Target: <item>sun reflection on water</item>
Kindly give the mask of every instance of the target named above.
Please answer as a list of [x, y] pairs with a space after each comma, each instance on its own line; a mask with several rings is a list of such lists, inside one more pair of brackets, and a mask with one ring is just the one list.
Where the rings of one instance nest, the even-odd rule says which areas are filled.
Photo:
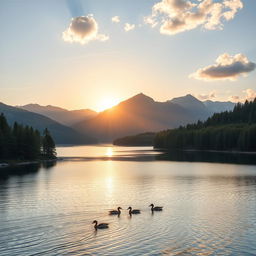
[[113, 148], [112, 147], [108, 147], [105, 155], [108, 157], [112, 157], [113, 155]]
[[[201, 255], [254, 255], [255, 247], [255, 188], [256, 183], [255, 166], [205, 163], [144, 161], [114, 161], [110, 158], [106, 161], [59, 161], [55, 167], [47, 170], [41, 169], [38, 173], [9, 177], [0, 188], [0, 221], [0, 236], [4, 243], [16, 244], [19, 237], [19, 255], [33, 255], [38, 251], [45, 255], [56, 252], [60, 255], [141, 255], [149, 254], [154, 255], [182, 255], [186, 254]], [[93, 219], [110, 224], [110, 229], [94, 231], [92, 223]], [[99, 147], [101, 156], [107, 154], [116, 156], [120, 152], [114, 147]], [[148, 205], [152, 202], [164, 206], [164, 211], [152, 215]], [[129, 205], [141, 209], [142, 214], [131, 218], [126, 210]], [[124, 207], [120, 216], [109, 216], [108, 211], [119, 206]], [[0, 250], [4, 255], [15, 255], [17, 247]]]
[[113, 187], [113, 178], [111, 177], [107, 177], [106, 180], [106, 186], [109, 191], [112, 191]]

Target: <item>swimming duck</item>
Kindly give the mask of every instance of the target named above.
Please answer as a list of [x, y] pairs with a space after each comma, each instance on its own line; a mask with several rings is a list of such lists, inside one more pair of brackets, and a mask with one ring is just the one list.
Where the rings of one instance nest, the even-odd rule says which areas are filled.
[[123, 208], [119, 207], [118, 206], [117, 210], [111, 210], [109, 211], [109, 215], [120, 215], [121, 213], [121, 209]]
[[100, 223], [99, 225], [97, 220], [95, 220], [91, 223], [94, 224], [95, 224], [94, 227], [96, 229], [105, 229], [110, 227], [108, 225], [110, 224], [106, 223]]
[[132, 214], [140, 214], [141, 213], [140, 210], [136, 209], [132, 210], [132, 207], [131, 206], [126, 209], [129, 210], [129, 214], [131, 215]]
[[151, 211], [162, 211], [163, 209], [163, 207], [158, 206], [154, 206], [154, 204], [150, 204], [149, 207], [151, 207]]

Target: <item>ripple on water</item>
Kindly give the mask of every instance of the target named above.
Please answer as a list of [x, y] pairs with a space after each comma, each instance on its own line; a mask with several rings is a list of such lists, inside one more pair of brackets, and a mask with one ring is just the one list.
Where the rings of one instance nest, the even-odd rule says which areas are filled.
[[[59, 255], [234, 255], [256, 255], [256, 246], [255, 242], [256, 230], [256, 174], [254, 169], [249, 166], [234, 166], [192, 163], [173, 163], [153, 162], [149, 163], [137, 162], [77, 162], [58, 163], [52, 171], [40, 171], [38, 176], [32, 177], [23, 176], [18, 179], [10, 180], [0, 187], [0, 256]], [[93, 219], [111, 224], [109, 229], [95, 231], [92, 224]], [[163, 212], [156, 212], [152, 215], [148, 205], [153, 202], [164, 206]], [[108, 215], [107, 211], [120, 205], [124, 208], [120, 217]], [[126, 209], [130, 204], [135, 208], [141, 209], [141, 214], [130, 217]], [[229, 178], [221, 173], [230, 171]]]

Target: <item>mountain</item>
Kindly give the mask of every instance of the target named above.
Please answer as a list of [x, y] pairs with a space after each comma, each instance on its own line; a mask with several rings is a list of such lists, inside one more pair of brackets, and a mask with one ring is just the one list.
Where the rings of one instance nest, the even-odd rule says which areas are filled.
[[[189, 94], [188, 95], [181, 97], [174, 98], [168, 102], [176, 104], [187, 110], [195, 119], [205, 120], [214, 113], [218, 113], [224, 111], [230, 111], [234, 109], [235, 103], [229, 102], [210, 101], [210, 100], [202, 102], [193, 96]], [[127, 136], [115, 139], [113, 142], [114, 145], [133, 146], [138, 146], [153, 145], [153, 141], [156, 133], [144, 133], [142, 134], [138, 134], [130, 136]]]
[[[161, 102], [156, 102], [151, 98], [141, 93], [121, 103], [112, 108], [100, 113], [95, 117], [89, 120], [80, 122], [72, 127], [82, 133], [89, 134], [103, 142], [109, 142], [117, 138], [130, 135], [147, 132], [153, 132], [175, 127], [196, 121], [200, 119], [203, 120], [207, 118], [210, 114], [204, 104], [192, 96], [188, 95], [184, 97], [173, 99], [173, 101]], [[195, 104], [195, 110], [190, 106]]]
[[[185, 96], [175, 98], [165, 102], [158, 102], [143, 93], [140, 93], [120, 103], [116, 106], [100, 113], [97, 113], [88, 109], [71, 111], [50, 105], [46, 106], [41, 106], [37, 104], [29, 104], [15, 109], [15, 111], [19, 110], [23, 110], [23, 116], [25, 110], [31, 113], [37, 114], [37, 119], [40, 115], [40, 119], [47, 118], [41, 121], [28, 118], [23, 120], [23, 123], [31, 125], [40, 130], [47, 126], [51, 123], [53, 136], [57, 143], [89, 143], [95, 141], [88, 136], [98, 139], [101, 142], [111, 142], [115, 139], [126, 136], [148, 132], [156, 132], [167, 129], [173, 128], [195, 122], [199, 120], [204, 121], [215, 112], [230, 110], [234, 107], [234, 103], [228, 102], [219, 102], [207, 101], [203, 102], [189, 94]], [[10, 121], [17, 121], [22, 120], [17, 112], [14, 118], [9, 118]], [[74, 134], [67, 136], [66, 133]], [[71, 128], [65, 127], [70, 126]]]
[[185, 150], [183, 149], [202, 150], [235, 151], [256, 152], [256, 98], [250, 102], [247, 101], [243, 104], [237, 104], [232, 111], [227, 112], [216, 113], [206, 120], [206, 121], [188, 125], [186, 127], [182, 127], [175, 129], [167, 130], [157, 133], [154, 139], [154, 148], [163, 148]]
[[25, 110], [43, 115], [48, 117], [60, 123], [65, 125], [70, 126], [76, 123], [87, 120], [97, 115], [97, 112], [94, 111], [89, 109], [73, 110], [70, 111], [62, 108], [49, 105], [47, 106], [43, 106], [36, 104], [27, 104], [29, 105], [20, 106], [16, 106], [18, 107]]
[[187, 95], [182, 97], [173, 98], [173, 99], [169, 101], [182, 107], [186, 109], [190, 112], [192, 116], [195, 116], [199, 118], [197, 119], [204, 120], [210, 116], [211, 112], [205, 104], [190, 94]]
[[219, 113], [225, 111], [230, 111], [234, 109], [235, 103], [229, 101], [225, 102], [207, 100], [202, 102], [190, 94], [187, 95], [182, 97], [172, 98], [171, 102], [179, 105], [191, 111], [192, 114], [196, 112], [197, 114], [201, 116], [200, 120], [203, 120], [207, 118], [211, 115], [215, 113]]
[[216, 113], [222, 112], [225, 111], [230, 111], [234, 109], [235, 103], [229, 101], [227, 102], [214, 101], [208, 100], [206, 101], [203, 102], [203, 103], [207, 108], [210, 112], [211, 114]]
[[29, 111], [14, 107], [1, 103], [0, 104], [0, 113], [4, 113], [7, 119], [8, 123], [12, 125], [15, 121], [21, 124], [26, 125], [32, 126], [32, 127], [37, 129], [42, 132], [47, 127], [50, 131], [52, 136], [57, 144], [86, 144], [95, 142], [95, 140], [89, 137], [83, 133], [83, 135], [69, 127], [63, 125], [51, 119], [40, 114], [34, 113]]

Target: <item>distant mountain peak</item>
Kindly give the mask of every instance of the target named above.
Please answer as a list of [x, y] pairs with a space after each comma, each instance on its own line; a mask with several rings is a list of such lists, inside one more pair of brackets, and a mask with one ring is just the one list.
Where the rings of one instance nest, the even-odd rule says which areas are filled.
[[25, 109], [32, 112], [41, 111], [67, 111], [67, 110], [62, 108], [50, 105], [44, 106], [41, 105], [36, 103], [29, 103], [31, 104], [27, 104], [23, 106], [15, 106], [19, 108]]
[[138, 93], [137, 95], [134, 96], [147, 97], [148, 97], [148, 96], [141, 92], [142, 93]]
[[59, 107], [54, 106], [52, 105], [42, 106], [38, 104], [28, 104], [24, 106], [18, 106], [18, 108], [43, 115], [48, 117], [62, 124], [69, 126], [79, 122], [85, 120], [89, 119], [93, 117], [97, 114], [95, 111], [88, 109], [72, 110], [72, 111]]
[[84, 134], [82, 135], [71, 128], [64, 125], [50, 118], [39, 113], [31, 112], [27, 110], [0, 103], [0, 113], [4, 113], [10, 126], [17, 122], [25, 126], [26, 125], [31, 126], [41, 132], [46, 128], [49, 129], [54, 139], [57, 144], [79, 144], [95, 142], [95, 139], [91, 138]]
[[196, 97], [191, 94], [188, 94], [185, 96], [184, 97], [198, 100]]
[[171, 102], [180, 106], [186, 109], [190, 112], [197, 113], [199, 117], [200, 115], [201, 120], [202, 120], [206, 119], [209, 115], [210, 114], [207, 108], [202, 102], [192, 95], [190, 94], [188, 94], [185, 96], [174, 98], [169, 102]]
[[126, 102], [155, 102], [154, 99], [142, 93], [140, 93], [132, 97], [125, 101]]
[[188, 102], [188, 101], [190, 102], [194, 101], [195, 102], [200, 102], [201, 104], [201, 101], [197, 99], [197, 98], [190, 94], [187, 94], [187, 95], [179, 97], [173, 98], [171, 101], [171, 102], [176, 103], [184, 103], [185, 101]]
[[233, 110], [233, 109], [235, 105], [235, 103], [229, 101], [225, 102], [215, 101], [207, 100], [202, 103], [209, 109], [212, 114], [215, 113], [221, 112], [224, 111], [229, 111]]

